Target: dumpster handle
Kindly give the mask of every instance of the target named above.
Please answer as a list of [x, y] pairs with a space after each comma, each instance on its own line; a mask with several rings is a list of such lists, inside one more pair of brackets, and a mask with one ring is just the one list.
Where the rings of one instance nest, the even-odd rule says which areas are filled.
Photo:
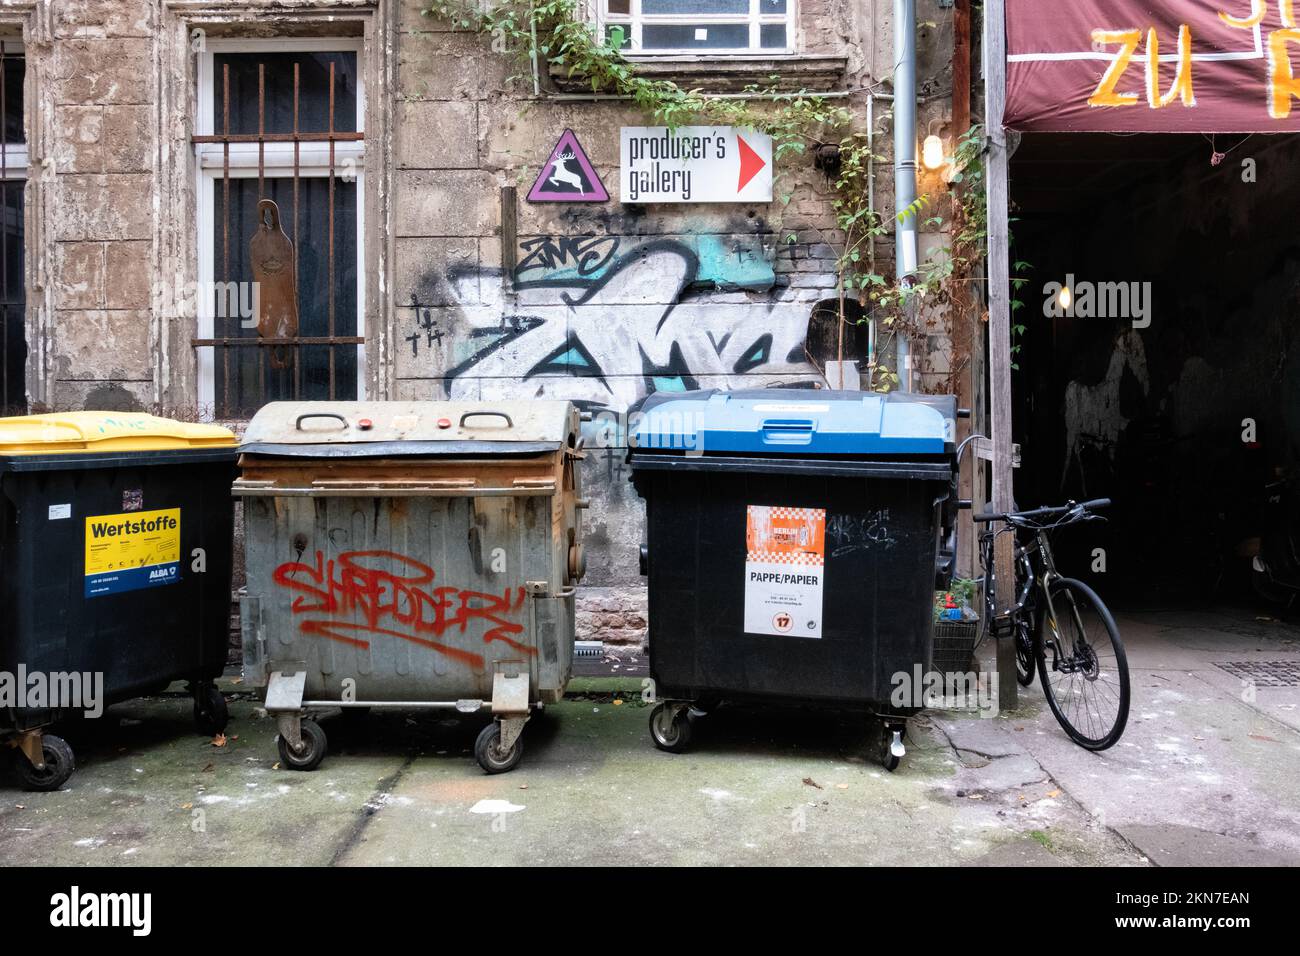
[[469, 418], [479, 416], [492, 416], [499, 417], [505, 420], [507, 427], [513, 427], [513, 422], [510, 416], [504, 412], [488, 410], [481, 411], [470, 411], [463, 414], [460, 419], [459, 426], [464, 427], [465, 423]]
[[337, 413], [323, 412], [313, 412], [300, 415], [296, 418], [295, 427], [298, 430], [302, 430], [302, 424], [305, 420], [313, 418], [326, 418], [337, 419], [346, 428], [348, 425], [347, 419], [342, 415]]

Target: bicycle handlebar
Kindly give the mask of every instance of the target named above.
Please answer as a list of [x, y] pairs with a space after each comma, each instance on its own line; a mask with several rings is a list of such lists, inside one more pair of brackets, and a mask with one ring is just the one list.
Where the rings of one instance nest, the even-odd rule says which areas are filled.
[[1083, 513], [1095, 511], [1111, 506], [1110, 498], [1101, 498], [1079, 503], [1070, 502], [1063, 506], [1050, 506], [1019, 512], [1003, 513], [985, 512], [971, 517], [975, 523], [987, 523], [1000, 520], [1011, 522], [1019, 520], [1031, 520], [1064, 516], [1073, 512]]

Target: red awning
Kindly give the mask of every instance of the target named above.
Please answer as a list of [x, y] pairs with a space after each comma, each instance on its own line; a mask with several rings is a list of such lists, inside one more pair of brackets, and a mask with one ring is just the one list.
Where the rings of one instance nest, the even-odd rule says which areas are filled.
[[1300, 0], [1006, 0], [1008, 65], [1005, 126], [1022, 131], [1189, 132], [1300, 132]]

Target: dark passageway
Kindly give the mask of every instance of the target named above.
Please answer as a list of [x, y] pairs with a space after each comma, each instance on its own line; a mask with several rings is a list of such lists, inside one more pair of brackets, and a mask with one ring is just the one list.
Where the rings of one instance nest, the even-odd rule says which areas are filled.
[[[1116, 499], [1111, 523], [1061, 537], [1061, 565], [1133, 603], [1152, 606], [1203, 600], [1244, 601], [1277, 610], [1288, 596], [1251, 571], [1251, 553], [1291, 547], [1285, 529], [1300, 445], [1300, 353], [1296, 348], [1300, 304], [1300, 137], [1262, 136], [1041, 134], [1024, 136], [1011, 160], [1013, 261], [1025, 262], [1016, 318], [1023, 327], [1015, 377], [1015, 428], [1023, 453], [1015, 488], [1021, 506], [1106, 496]], [[1069, 280], [1073, 314], [1046, 316], [1043, 306]], [[1105, 581], [1091, 570], [1104, 557]]]

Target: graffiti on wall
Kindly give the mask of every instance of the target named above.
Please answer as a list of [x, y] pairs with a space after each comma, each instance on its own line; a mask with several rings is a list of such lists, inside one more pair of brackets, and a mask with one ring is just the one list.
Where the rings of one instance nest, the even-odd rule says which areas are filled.
[[[412, 301], [413, 325], [402, 333], [413, 350], [412, 358], [442, 356], [443, 366], [428, 377], [442, 377], [448, 398], [548, 397], [569, 399], [587, 408], [625, 408], [649, 392], [773, 384], [813, 373], [803, 350], [810, 306], [784, 302], [771, 292], [776, 277], [760, 236], [699, 235], [633, 239], [617, 236], [544, 236], [523, 238], [509, 290], [497, 303], [481, 301], [482, 288], [502, 285], [500, 270], [457, 267], [446, 278], [458, 306], [448, 311], [445, 328], [430, 308]], [[445, 352], [432, 348], [443, 334], [449, 336]]]
[[1065, 421], [1065, 460], [1059, 486], [1064, 491], [1073, 471], [1083, 477], [1083, 489], [1087, 493], [1087, 473], [1092, 465], [1088, 460], [1090, 455], [1104, 458], [1108, 466], [1114, 468], [1117, 443], [1131, 420], [1124, 413], [1121, 401], [1123, 388], [1127, 382], [1144, 396], [1151, 392], [1151, 384], [1145, 348], [1139, 332], [1129, 329], [1117, 335], [1103, 379], [1092, 384], [1073, 379], [1066, 386], [1063, 405]]
[[467, 590], [445, 585], [433, 587], [434, 569], [412, 557], [385, 550], [348, 551], [328, 560], [317, 550], [312, 564], [296, 561], [283, 563], [272, 573], [275, 585], [297, 593], [290, 607], [301, 632], [360, 648], [369, 648], [371, 637], [390, 637], [424, 647], [480, 671], [486, 665], [482, 653], [440, 640], [450, 634], [466, 634], [472, 622], [484, 623], [483, 644], [499, 641], [522, 654], [536, 654], [536, 649], [514, 639], [525, 630], [519, 620], [526, 596], [523, 587], [508, 588], [499, 594]]

